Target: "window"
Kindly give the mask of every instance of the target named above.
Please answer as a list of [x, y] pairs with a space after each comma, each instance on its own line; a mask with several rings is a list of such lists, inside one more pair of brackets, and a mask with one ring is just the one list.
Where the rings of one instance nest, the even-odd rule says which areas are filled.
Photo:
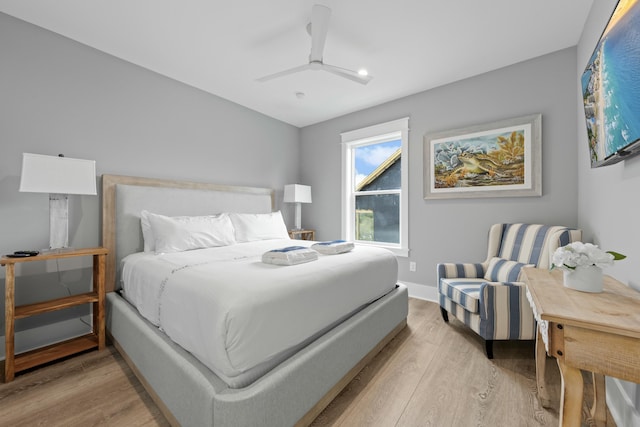
[[387, 248], [401, 256], [408, 256], [408, 169], [407, 165], [408, 129], [408, 117], [398, 120], [348, 132], [342, 133], [342, 234], [344, 239]]

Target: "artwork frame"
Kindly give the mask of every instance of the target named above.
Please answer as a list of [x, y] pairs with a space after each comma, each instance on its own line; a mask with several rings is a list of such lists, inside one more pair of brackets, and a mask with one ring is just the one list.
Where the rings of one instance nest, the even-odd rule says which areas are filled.
[[425, 199], [484, 198], [495, 197], [533, 197], [542, 195], [541, 162], [542, 138], [541, 140], [542, 115], [538, 113], [467, 127], [424, 135], [424, 174], [423, 191]]

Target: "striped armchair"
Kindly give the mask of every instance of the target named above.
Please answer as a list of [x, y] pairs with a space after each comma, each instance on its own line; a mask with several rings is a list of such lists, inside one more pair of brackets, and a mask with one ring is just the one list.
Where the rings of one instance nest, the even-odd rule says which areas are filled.
[[493, 340], [531, 340], [535, 338], [535, 320], [527, 297], [524, 283], [518, 281], [521, 267], [532, 266], [549, 269], [551, 257], [556, 248], [581, 239], [581, 231], [561, 226], [551, 226], [535, 224], [495, 224], [490, 228], [487, 258], [483, 263], [442, 263], [437, 265], [437, 281], [440, 307], [444, 321], [448, 322], [449, 312], [469, 327], [484, 339], [487, 357], [493, 359]]

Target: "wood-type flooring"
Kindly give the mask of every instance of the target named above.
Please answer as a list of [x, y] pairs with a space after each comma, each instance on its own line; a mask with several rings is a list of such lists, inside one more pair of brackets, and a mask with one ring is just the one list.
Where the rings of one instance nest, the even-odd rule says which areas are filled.
[[[499, 427], [558, 426], [558, 403], [548, 409], [541, 407], [536, 396], [534, 342], [495, 342], [494, 359], [489, 361], [484, 354], [482, 340], [453, 317], [448, 325], [442, 321], [437, 304], [410, 298], [408, 325], [363, 369], [314, 422], [312, 426], [370, 426]], [[0, 384], [0, 426], [128, 426], [168, 426], [167, 422], [122, 358], [111, 345], [106, 350], [90, 352], [19, 375], [12, 383]], [[554, 361], [549, 359], [547, 377], [553, 402], [560, 402], [560, 375]], [[588, 386], [585, 393], [584, 426], [591, 426], [592, 422], [587, 417], [591, 396]], [[608, 426], [616, 426], [608, 413]], [[589, 376], [585, 375], [585, 383], [590, 385]]]

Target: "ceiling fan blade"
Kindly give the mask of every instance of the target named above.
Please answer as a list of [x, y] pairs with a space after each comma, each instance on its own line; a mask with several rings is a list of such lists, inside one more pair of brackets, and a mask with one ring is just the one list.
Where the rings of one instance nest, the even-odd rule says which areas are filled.
[[310, 33], [312, 40], [311, 50], [308, 64], [296, 67], [259, 78], [257, 81], [264, 82], [280, 77], [309, 69], [316, 70], [321, 69], [364, 85], [368, 84], [372, 77], [367, 75], [360, 75], [358, 72], [323, 63], [323, 53], [328, 31], [329, 22], [331, 15], [331, 9], [322, 5], [317, 4], [312, 7], [311, 21], [307, 27], [307, 31]]
[[310, 62], [322, 61], [325, 42], [328, 30], [330, 15], [331, 17], [331, 9], [325, 6], [315, 4], [312, 9], [311, 22], [311, 36], [312, 40], [310, 57], [309, 58]]
[[334, 74], [351, 80], [365, 85], [370, 81], [371, 81], [373, 77], [369, 75], [363, 76], [354, 71], [350, 70], [327, 64], [322, 64], [322, 69], [329, 72]]
[[262, 82], [264, 82], [283, 76], [310, 69], [310, 64], [306, 64], [301, 66], [300, 66], [272, 74], [262, 77], [257, 79], [257, 81]]

